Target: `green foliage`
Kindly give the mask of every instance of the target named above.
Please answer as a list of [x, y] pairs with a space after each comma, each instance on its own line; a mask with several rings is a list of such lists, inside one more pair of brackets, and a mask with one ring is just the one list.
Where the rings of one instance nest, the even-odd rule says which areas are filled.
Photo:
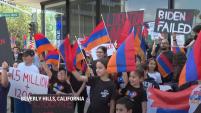
[[[18, 46], [22, 47], [23, 45], [23, 36], [26, 35], [28, 36], [29, 34], [29, 25], [28, 25], [31, 21], [31, 16], [27, 14], [12, 8], [8, 6], [2, 5], [0, 7], [0, 12], [3, 13], [19, 13], [19, 17], [8, 17], [6, 18], [9, 32], [10, 33], [10, 37], [16, 37], [16, 42], [17, 46]], [[24, 10], [31, 12], [31, 9], [29, 7], [21, 6], [16, 6]]]

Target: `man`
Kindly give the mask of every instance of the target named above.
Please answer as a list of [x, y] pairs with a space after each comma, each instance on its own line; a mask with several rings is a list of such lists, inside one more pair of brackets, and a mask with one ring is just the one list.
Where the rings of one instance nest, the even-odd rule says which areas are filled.
[[169, 71], [165, 73], [161, 71], [163, 70], [160, 69], [163, 68], [165, 71], [164, 67], [165, 69], [164, 65], [163, 66], [161, 65], [162, 66], [158, 66], [162, 68], [159, 68], [159, 72], [161, 73], [163, 82], [164, 83], [172, 82], [173, 78], [173, 56], [174, 56], [172, 51], [169, 50], [170, 46], [168, 39], [164, 38], [166, 39], [162, 39], [160, 46], [161, 51], [160, 51], [158, 56], [157, 57], [157, 61], [159, 64], [159, 58], [164, 59], [162, 60], [163, 64], [168, 65], [166, 66], [168, 66]]
[[[33, 64], [34, 55], [35, 55], [34, 51], [30, 49], [26, 50], [23, 54], [23, 59], [24, 61], [18, 65], [18, 69], [21, 70], [27, 70], [25, 71], [30, 72], [39, 73], [39, 69]], [[22, 101], [18, 99], [14, 99], [14, 113], [32, 113], [32, 111], [31, 104], [27, 102]]]
[[8, 64], [5, 62], [3, 62], [2, 65], [2, 69], [0, 71], [0, 113], [6, 113], [7, 111], [7, 96], [9, 89], [10, 85], [8, 79], [7, 72], [8, 68]]

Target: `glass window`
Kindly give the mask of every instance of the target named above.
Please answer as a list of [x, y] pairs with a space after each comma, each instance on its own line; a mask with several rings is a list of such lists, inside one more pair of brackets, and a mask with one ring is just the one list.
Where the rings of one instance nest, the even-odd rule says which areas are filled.
[[59, 2], [48, 5], [45, 5], [45, 34], [46, 36], [53, 44], [58, 45], [59, 45], [60, 41], [57, 40], [61, 40], [65, 38], [66, 36], [66, 2], [64, 1], [61, 2]]
[[94, 27], [96, 22], [95, 23], [96, 17], [96, 0], [75, 0], [70, 2], [70, 33], [71, 37], [83, 37], [85, 35], [90, 35], [90, 34]]

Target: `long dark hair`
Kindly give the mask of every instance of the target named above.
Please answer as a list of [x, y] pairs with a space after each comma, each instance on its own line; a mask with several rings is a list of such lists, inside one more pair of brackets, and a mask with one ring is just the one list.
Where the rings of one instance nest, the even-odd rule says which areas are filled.
[[147, 68], [149, 72], [149, 63], [152, 59], [156, 64], [156, 66], [154, 70], [155, 72], [158, 71], [158, 66], [157, 62], [155, 58], [150, 58], [147, 63]]

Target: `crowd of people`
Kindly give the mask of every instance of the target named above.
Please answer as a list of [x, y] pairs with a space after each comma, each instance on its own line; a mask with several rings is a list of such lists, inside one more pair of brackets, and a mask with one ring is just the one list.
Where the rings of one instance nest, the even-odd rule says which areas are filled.
[[[70, 70], [66, 69], [64, 65], [58, 66], [53, 64], [49, 67], [45, 62], [44, 55], [38, 55], [35, 51], [28, 49], [21, 52], [18, 47], [13, 47], [13, 58], [15, 62], [13, 65], [13, 67], [36, 73], [40, 73], [49, 76], [48, 94], [65, 95], [65, 94], [75, 96], [82, 96], [86, 99], [88, 97], [90, 98], [90, 104], [87, 113], [147, 113], [147, 89], [151, 87], [155, 88], [160, 89], [160, 85], [168, 85], [172, 88], [167, 91], [176, 91], [181, 90], [188, 86], [192, 84], [196, 84], [198, 82], [194, 81], [186, 84], [181, 87], [178, 87], [178, 83], [179, 77], [181, 70], [184, 65], [187, 58], [186, 57], [185, 53], [180, 52], [178, 53], [173, 53], [170, 48], [170, 43], [166, 35], [162, 35], [157, 42], [155, 41], [151, 44], [147, 44], [147, 50], [146, 61], [143, 61], [141, 57], [136, 56], [136, 70], [129, 72], [125, 72], [113, 74], [109, 74], [107, 71], [107, 66], [109, 58], [107, 55], [107, 47], [101, 46], [96, 50], [97, 60], [89, 60], [91, 69], [90, 73], [82, 72], [79, 70]], [[2, 68], [0, 72], [0, 113], [6, 113], [7, 99], [7, 94], [9, 90], [10, 84], [8, 78], [8, 72], [9, 66], [6, 61], [2, 63]], [[11, 112], [16, 113], [31, 113], [32, 111], [31, 104], [27, 102], [22, 101], [18, 99], [11, 98]], [[167, 58], [173, 69], [172, 72], [167, 75], [162, 75], [158, 69], [158, 64], [156, 59], [160, 54]], [[185, 50], [188, 55], [189, 48], [190, 50], [195, 39], [196, 41], [196, 34], [195, 37], [185, 43]], [[78, 107], [78, 113], [84, 113], [85, 101], [75, 102]], [[177, 45], [176, 34], [173, 34], [174, 45]], [[90, 86], [90, 93], [88, 96], [87, 94], [86, 86]], [[194, 33], [197, 33], [201, 30], [199, 30]]]

